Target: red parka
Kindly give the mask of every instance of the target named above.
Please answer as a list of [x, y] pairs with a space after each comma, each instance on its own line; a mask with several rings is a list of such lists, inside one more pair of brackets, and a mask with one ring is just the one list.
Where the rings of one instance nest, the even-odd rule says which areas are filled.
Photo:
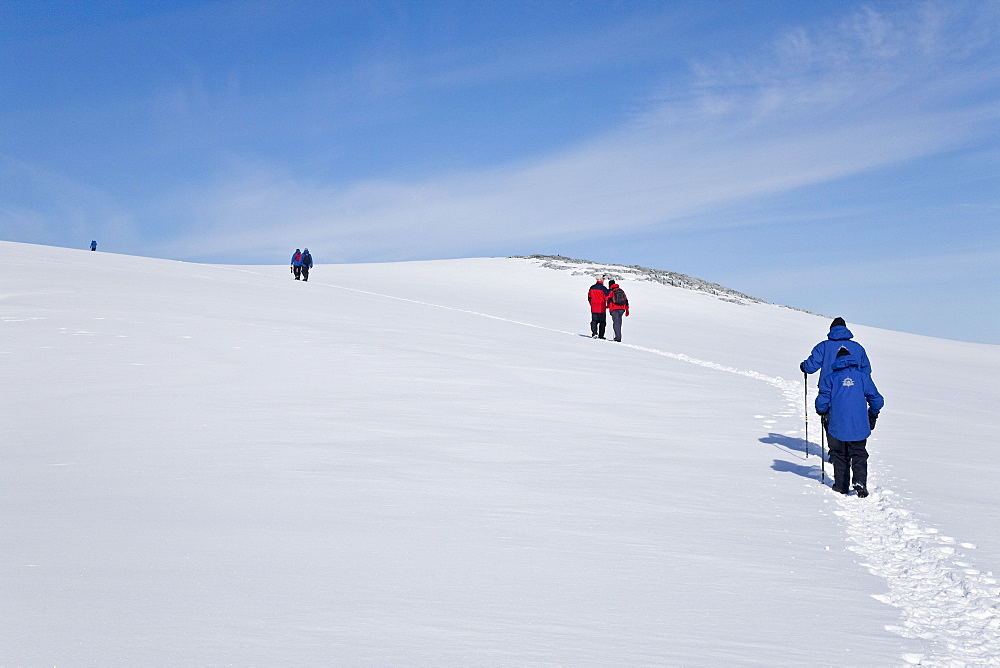
[[607, 309], [607, 301], [609, 290], [601, 282], [597, 282], [589, 289], [588, 296], [588, 300], [590, 304], [592, 314], [601, 313], [605, 313]]
[[614, 291], [621, 291], [624, 296], [624, 292], [616, 283], [612, 282], [610, 285], [609, 293], [607, 297], [607, 306], [611, 311], [624, 310], [626, 317], [629, 313], [629, 307], [627, 297], [625, 299], [626, 304], [622, 305], [613, 303]]

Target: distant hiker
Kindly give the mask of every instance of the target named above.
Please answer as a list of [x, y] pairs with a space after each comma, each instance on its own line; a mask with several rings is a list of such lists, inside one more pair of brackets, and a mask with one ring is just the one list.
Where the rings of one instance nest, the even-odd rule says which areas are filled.
[[829, 373], [822, 377], [818, 396], [815, 401], [816, 411], [822, 416], [828, 437], [830, 457], [834, 471], [833, 490], [842, 494], [847, 494], [851, 486], [861, 498], [867, 497], [867, 459], [866, 442], [884, 405], [884, 399], [879, 393], [869, 373], [861, 370], [858, 361], [848, 348], [842, 346], [837, 353]]
[[291, 273], [293, 273], [295, 280], [300, 280], [302, 266], [300, 249], [296, 249], [291, 259], [290, 266]]
[[607, 299], [607, 303], [612, 317], [614, 333], [614, 341], [621, 342], [621, 336], [622, 316], [629, 316], [629, 303], [625, 294], [616, 281], [612, 279], [609, 284], [609, 293]]
[[96, 251], [97, 249], [97, 244], [96, 240], [92, 240], [92, 241], [90, 245], [90, 250], [92, 251]]
[[811, 374], [819, 370], [820, 374], [817, 385], [822, 385], [823, 378], [830, 372], [838, 351], [842, 347], [846, 348], [858, 362], [859, 369], [864, 372], [870, 374], [871, 368], [865, 349], [858, 343], [852, 340], [853, 334], [847, 327], [843, 318], [837, 317], [831, 323], [827, 340], [820, 342], [813, 348], [809, 357], [800, 364], [800, 370], [807, 374]]
[[591, 308], [591, 330], [593, 338], [605, 339], [606, 326], [607, 322], [606, 314], [607, 310], [607, 297], [610, 290], [604, 286], [605, 275], [598, 275], [596, 278], [596, 283], [589, 289], [587, 298]]
[[308, 248], [305, 248], [302, 252], [300, 259], [301, 265], [302, 281], [308, 281], [309, 271], [312, 268], [313, 264], [312, 258]]

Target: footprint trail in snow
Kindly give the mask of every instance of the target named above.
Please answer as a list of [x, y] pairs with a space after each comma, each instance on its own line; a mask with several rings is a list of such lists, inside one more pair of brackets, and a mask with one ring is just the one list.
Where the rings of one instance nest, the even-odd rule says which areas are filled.
[[[982, 572], [967, 561], [959, 549], [974, 550], [976, 546], [942, 535], [934, 528], [921, 528], [910, 512], [895, 505], [896, 495], [890, 490], [873, 485], [871, 495], [866, 499], [838, 496], [838, 516], [845, 522], [849, 541], [854, 543], [849, 549], [860, 556], [871, 573], [888, 581], [889, 593], [872, 595], [875, 599], [900, 609], [902, 623], [885, 628], [904, 637], [925, 640], [925, 653], [903, 655], [903, 660], [913, 665], [935, 666], [1000, 665], [1000, 584], [992, 572]], [[683, 354], [669, 353], [646, 347], [620, 344], [634, 349], [761, 380], [781, 390], [796, 415], [803, 390], [802, 383], [695, 359]]]
[[1000, 587], [994, 573], [981, 571], [967, 561], [962, 551], [974, 550], [975, 546], [968, 543], [957, 544], [954, 538], [943, 536], [935, 528], [922, 528], [909, 512], [894, 505], [895, 493], [886, 489], [876, 489], [867, 499], [843, 498], [836, 514], [846, 522], [849, 538], [856, 544], [848, 548], [866, 560], [864, 564], [871, 573], [886, 579], [890, 593], [873, 595], [877, 600], [901, 609], [902, 625], [885, 627], [904, 637], [926, 640], [926, 654], [908, 654], [903, 657], [908, 663], [931, 666], [978, 665], [1000, 665]]

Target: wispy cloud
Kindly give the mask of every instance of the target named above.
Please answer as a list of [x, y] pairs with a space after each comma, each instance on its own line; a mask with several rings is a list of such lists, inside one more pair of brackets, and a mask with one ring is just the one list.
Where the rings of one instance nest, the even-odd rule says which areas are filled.
[[[783, 193], [965, 146], [996, 135], [1000, 109], [995, 93], [1000, 77], [1000, 2], [905, 4], [890, 12], [861, 7], [831, 24], [791, 27], [758, 52], [693, 57], [686, 77], [672, 76], [624, 126], [551, 153], [474, 171], [431, 174], [419, 180], [368, 179], [351, 183], [302, 180], [277, 162], [238, 160], [224, 176], [166, 196], [154, 205], [136, 205], [132, 211], [99, 191], [17, 161], [2, 162], [7, 189], [40, 192], [49, 202], [47, 211], [17, 206], [18, 197], [6, 197], [0, 220], [8, 239], [28, 226], [74, 227], [69, 232], [86, 236], [96, 220], [113, 227], [117, 237], [145, 238], [143, 253], [192, 258], [224, 254], [262, 257], [302, 243], [329, 250], [323, 260], [392, 259], [452, 255], [489, 247], [528, 251], [537, 243], [654, 229], [664, 230], [734, 224], [733, 207], [746, 200]], [[648, 43], [663, 26], [614, 26], [603, 38], [562, 36], [553, 50], [564, 55], [559, 61], [525, 44], [512, 63], [502, 58], [422, 66], [416, 85], [447, 86], [506, 77], [530, 61], [539, 77], [558, 70], [578, 71], [611, 58], [625, 59], [631, 34]], [[152, 107], [161, 126], [178, 117], [194, 124], [213, 103], [197, 85], [157, 92]], [[186, 230], [168, 242], [132, 223], [137, 219]], [[416, 76], [405, 67], [386, 74], [397, 88], [399, 77]], [[712, 212], [724, 210], [728, 215], [713, 224]], [[580, 44], [596, 44], [589, 53]], [[748, 216], [744, 224], [761, 224]]]
[[653, 12], [644, 12], [613, 23], [578, 31], [554, 31], [547, 33], [544, 40], [534, 39], [512, 40], [506, 35], [501, 42], [475, 51], [459, 50], [450, 57], [437, 54], [413, 69], [424, 72], [413, 85], [446, 86], [488, 84], [509, 79], [531, 79], [593, 71], [614, 69], [655, 58], [662, 53], [664, 42], [677, 41], [678, 32], [688, 29], [692, 17], [680, 8], [664, 6]]
[[836, 25], [789, 30], [767, 52], [693, 63], [691, 78], [622, 128], [558, 153], [471, 173], [443, 174], [412, 182], [372, 181], [336, 186], [295, 181], [275, 168], [256, 165], [209, 189], [183, 196], [190, 215], [208, 224], [204, 231], [165, 250], [177, 256], [220, 247], [236, 253], [264, 250], [276, 236], [283, 249], [289, 238], [336, 250], [336, 259], [405, 257], [492, 244], [529, 246], [533, 241], [650, 227], [666, 229], [688, 226], [686, 218], [745, 199], [784, 192], [962, 146], [996, 130], [1000, 106], [989, 94], [1000, 81], [997, 64], [998, 4], [980, 5], [974, 18], [948, 4], [931, 4], [888, 15], [864, 8]]

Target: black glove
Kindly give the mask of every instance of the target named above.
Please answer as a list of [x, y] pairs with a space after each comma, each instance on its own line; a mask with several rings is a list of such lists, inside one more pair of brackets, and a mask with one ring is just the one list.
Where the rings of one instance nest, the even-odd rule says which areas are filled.
[[874, 430], [878, 418], [878, 414], [873, 413], [869, 413], [868, 415], [870, 430]]
[[829, 411], [820, 413], [819, 414], [821, 418], [821, 422], [824, 428], [827, 428], [829, 424]]
[[807, 374], [808, 373], [805, 369], [804, 366], [804, 362], [802, 362], [799, 367], [803, 374]]

